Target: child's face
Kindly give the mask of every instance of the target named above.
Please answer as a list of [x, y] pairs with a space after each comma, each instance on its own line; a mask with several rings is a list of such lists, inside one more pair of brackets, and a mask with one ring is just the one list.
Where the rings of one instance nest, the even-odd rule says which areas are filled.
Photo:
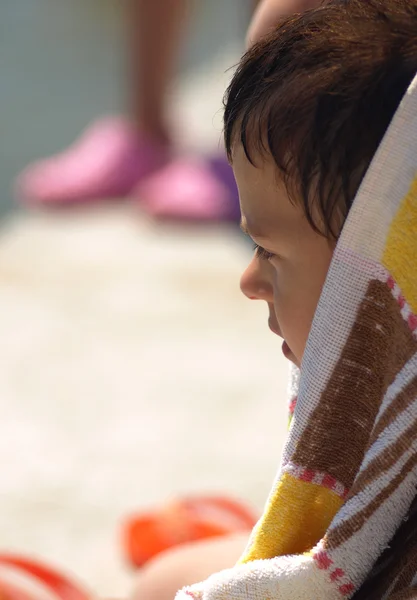
[[315, 311], [332, 257], [334, 246], [329, 240], [315, 232], [308, 222], [302, 208], [291, 203], [283, 185], [277, 179], [277, 169], [273, 162], [262, 158], [255, 161], [256, 167], [252, 165], [246, 157], [241, 145], [233, 150], [233, 169], [239, 190], [242, 220], [242, 229], [249, 234], [253, 241], [266, 251], [266, 259], [255, 254], [241, 278], [241, 289], [246, 296], [252, 299], [260, 299], [267, 302], [269, 311], [269, 326], [274, 333], [284, 338], [283, 351], [287, 358], [300, 366]]

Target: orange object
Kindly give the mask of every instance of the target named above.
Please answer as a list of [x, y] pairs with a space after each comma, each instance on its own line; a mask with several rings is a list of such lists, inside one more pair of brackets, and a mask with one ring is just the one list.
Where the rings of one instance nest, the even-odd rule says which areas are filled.
[[0, 554], [0, 600], [34, 600], [39, 597], [41, 598], [45, 597], [45, 589], [48, 593], [47, 596], [53, 595], [59, 600], [91, 600], [91, 596], [70, 579], [51, 568], [39, 562], [16, 555], [6, 554]]
[[210, 496], [199, 496], [175, 500], [158, 510], [140, 514], [128, 519], [123, 529], [122, 544], [127, 559], [133, 566], [140, 567], [152, 557], [169, 548], [179, 544], [213, 537], [217, 537], [238, 532], [252, 529], [257, 519], [253, 511], [241, 502], [226, 497]]

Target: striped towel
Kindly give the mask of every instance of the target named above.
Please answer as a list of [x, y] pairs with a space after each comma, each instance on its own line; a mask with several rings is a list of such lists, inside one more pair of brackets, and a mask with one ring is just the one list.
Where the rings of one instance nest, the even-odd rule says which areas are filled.
[[261, 519], [255, 528], [243, 557], [236, 567], [214, 575], [204, 582], [180, 591], [176, 600], [321, 600], [342, 598], [398, 600], [417, 597], [417, 191], [417, 76], [399, 107], [363, 181], [340, 237], [316, 312], [299, 374], [295, 376], [296, 401], [292, 421], [279, 472]]

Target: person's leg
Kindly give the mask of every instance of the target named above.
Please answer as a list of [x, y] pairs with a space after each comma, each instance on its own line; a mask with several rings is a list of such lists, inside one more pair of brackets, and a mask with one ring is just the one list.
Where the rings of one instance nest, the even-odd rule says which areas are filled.
[[240, 534], [185, 544], [165, 552], [146, 564], [139, 572], [132, 598], [132, 600], [173, 600], [176, 593], [182, 587], [196, 583], [205, 579], [214, 573], [231, 567], [235, 564], [244, 551], [249, 536], [249, 532], [245, 534]]
[[[309, 9], [314, 8], [321, 4], [321, 0], [259, 0], [255, 2], [256, 10], [254, 14], [247, 33], [246, 44], [249, 47], [269, 32], [279, 20], [292, 13], [305, 11]], [[259, 8], [256, 7], [259, 3]]]
[[129, 76], [131, 100], [128, 107], [132, 117], [140, 131], [145, 132], [148, 136], [165, 141], [169, 140], [169, 132], [166, 123], [166, 104], [167, 92], [175, 71], [184, 28], [189, 0], [130, 0], [130, 10], [128, 14], [130, 34], [130, 45], [129, 50], [131, 69]]
[[[175, 71], [185, 23], [187, 22], [187, 13], [192, 0], [130, 0], [131, 7], [128, 16], [130, 23], [130, 53], [131, 71], [129, 79], [131, 83], [131, 95], [132, 101], [129, 107], [131, 111], [131, 116], [142, 130], [153, 136], [158, 136], [163, 139], [169, 139], [169, 133], [166, 123], [166, 103], [167, 92]], [[257, 8], [260, 0], [252, 0], [253, 9]]]

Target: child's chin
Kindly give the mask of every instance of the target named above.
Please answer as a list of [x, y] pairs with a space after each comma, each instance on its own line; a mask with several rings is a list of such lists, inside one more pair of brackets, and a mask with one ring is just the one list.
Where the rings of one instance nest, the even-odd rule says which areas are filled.
[[299, 369], [300, 367], [300, 362], [294, 357], [290, 358], [287, 359], [293, 364]]

